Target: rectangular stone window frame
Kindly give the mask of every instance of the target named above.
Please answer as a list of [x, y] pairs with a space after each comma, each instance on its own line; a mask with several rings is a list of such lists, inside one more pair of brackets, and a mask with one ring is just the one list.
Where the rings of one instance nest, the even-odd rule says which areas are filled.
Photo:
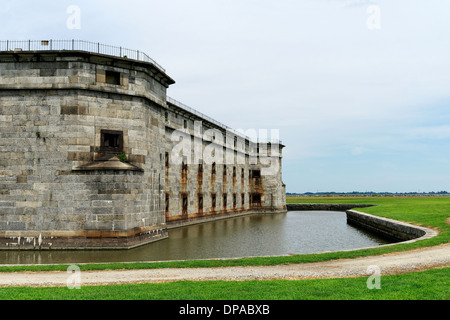
[[215, 211], [217, 203], [215, 202], [217, 202], [217, 198], [216, 194], [211, 194], [211, 205], [212, 211]]
[[170, 158], [169, 157], [169, 153], [167, 152], [165, 152], [165, 167], [168, 169], [170, 165], [169, 162]]
[[116, 153], [114, 154], [123, 153], [124, 151], [124, 146], [123, 131], [105, 130], [101, 130], [100, 148], [100, 152], [107, 153]]
[[198, 169], [198, 173], [199, 175], [203, 175], [203, 160], [201, 159], [199, 160]]
[[257, 207], [261, 207], [262, 203], [262, 198], [261, 194], [255, 193], [254, 192], [251, 196], [251, 202], [252, 206]]
[[[123, 88], [125, 88], [129, 85], [131, 76], [125, 71], [118, 71], [109, 69], [107, 69], [100, 68], [96, 70], [96, 83], [102, 83], [110, 85], [119, 86]], [[131, 83], [135, 83], [135, 77], [132, 77], [133, 79]]]
[[252, 170], [251, 175], [253, 184], [259, 186], [262, 184], [261, 171], [262, 170]]
[[105, 70], [105, 83], [115, 85], [121, 85], [121, 73], [119, 72]]
[[183, 216], [187, 216], [188, 214], [188, 195], [187, 193], [183, 193], [181, 194], [182, 204], [181, 202], [182, 208], [182, 214]]
[[251, 175], [252, 178], [261, 178], [261, 170], [252, 170]]
[[198, 194], [198, 210], [201, 215], [203, 212], [203, 194]]
[[223, 193], [223, 207], [225, 211], [227, 207], [227, 205], [228, 199], [227, 194], [226, 192], [224, 195]]

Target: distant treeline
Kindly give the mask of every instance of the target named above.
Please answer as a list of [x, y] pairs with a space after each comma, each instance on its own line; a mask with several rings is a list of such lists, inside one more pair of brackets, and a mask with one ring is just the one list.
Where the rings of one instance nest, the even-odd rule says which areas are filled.
[[338, 192], [322, 192], [290, 193], [286, 193], [287, 196], [446, 196], [450, 195], [450, 193], [446, 191], [430, 192], [394, 192], [396, 193], [390, 192], [359, 192], [355, 191], [353, 192], [346, 192], [342, 193]]

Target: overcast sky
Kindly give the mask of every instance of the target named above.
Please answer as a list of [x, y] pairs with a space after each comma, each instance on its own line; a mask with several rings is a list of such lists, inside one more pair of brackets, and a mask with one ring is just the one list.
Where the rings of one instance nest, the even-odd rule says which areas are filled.
[[[5, 40], [80, 39], [142, 50], [163, 66], [177, 83], [167, 90], [170, 96], [236, 129], [277, 130], [285, 145], [283, 172], [288, 192], [347, 191], [404, 192], [450, 190], [450, 1], [434, 0], [278, 0], [137, 0], [49, 1], [3, 0], [0, 9], [0, 39]], [[79, 25], [74, 24], [73, 12], [66, 11], [72, 4], [80, 9]]]

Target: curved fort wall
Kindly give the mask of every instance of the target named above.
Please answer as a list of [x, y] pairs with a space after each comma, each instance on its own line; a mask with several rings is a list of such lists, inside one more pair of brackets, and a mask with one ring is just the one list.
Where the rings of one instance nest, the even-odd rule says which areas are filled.
[[174, 81], [163, 71], [151, 63], [79, 51], [26, 51], [0, 53], [0, 249], [36, 249], [129, 248], [168, 237], [167, 228], [224, 216], [261, 212], [286, 212], [284, 187], [281, 178], [281, 145], [277, 145], [269, 166], [274, 173], [264, 174], [265, 165], [258, 157], [261, 147], [242, 137], [232, 137], [226, 141], [218, 137], [227, 135], [224, 128], [185, 108], [175, 101], [167, 102], [166, 90]]

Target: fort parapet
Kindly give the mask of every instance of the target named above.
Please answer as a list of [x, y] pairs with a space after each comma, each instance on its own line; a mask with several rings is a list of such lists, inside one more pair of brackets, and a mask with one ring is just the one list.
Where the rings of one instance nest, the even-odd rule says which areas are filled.
[[267, 145], [256, 142], [168, 97], [167, 89], [176, 82], [151, 59], [132, 58], [72, 48], [62, 50], [15, 48], [7, 50], [0, 44], [0, 98], [0, 249], [107, 249], [130, 248], [166, 238], [170, 227], [230, 216], [263, 212], [286, 212], [285, 188], [282, 179], [282, 144], [278, 142]]

